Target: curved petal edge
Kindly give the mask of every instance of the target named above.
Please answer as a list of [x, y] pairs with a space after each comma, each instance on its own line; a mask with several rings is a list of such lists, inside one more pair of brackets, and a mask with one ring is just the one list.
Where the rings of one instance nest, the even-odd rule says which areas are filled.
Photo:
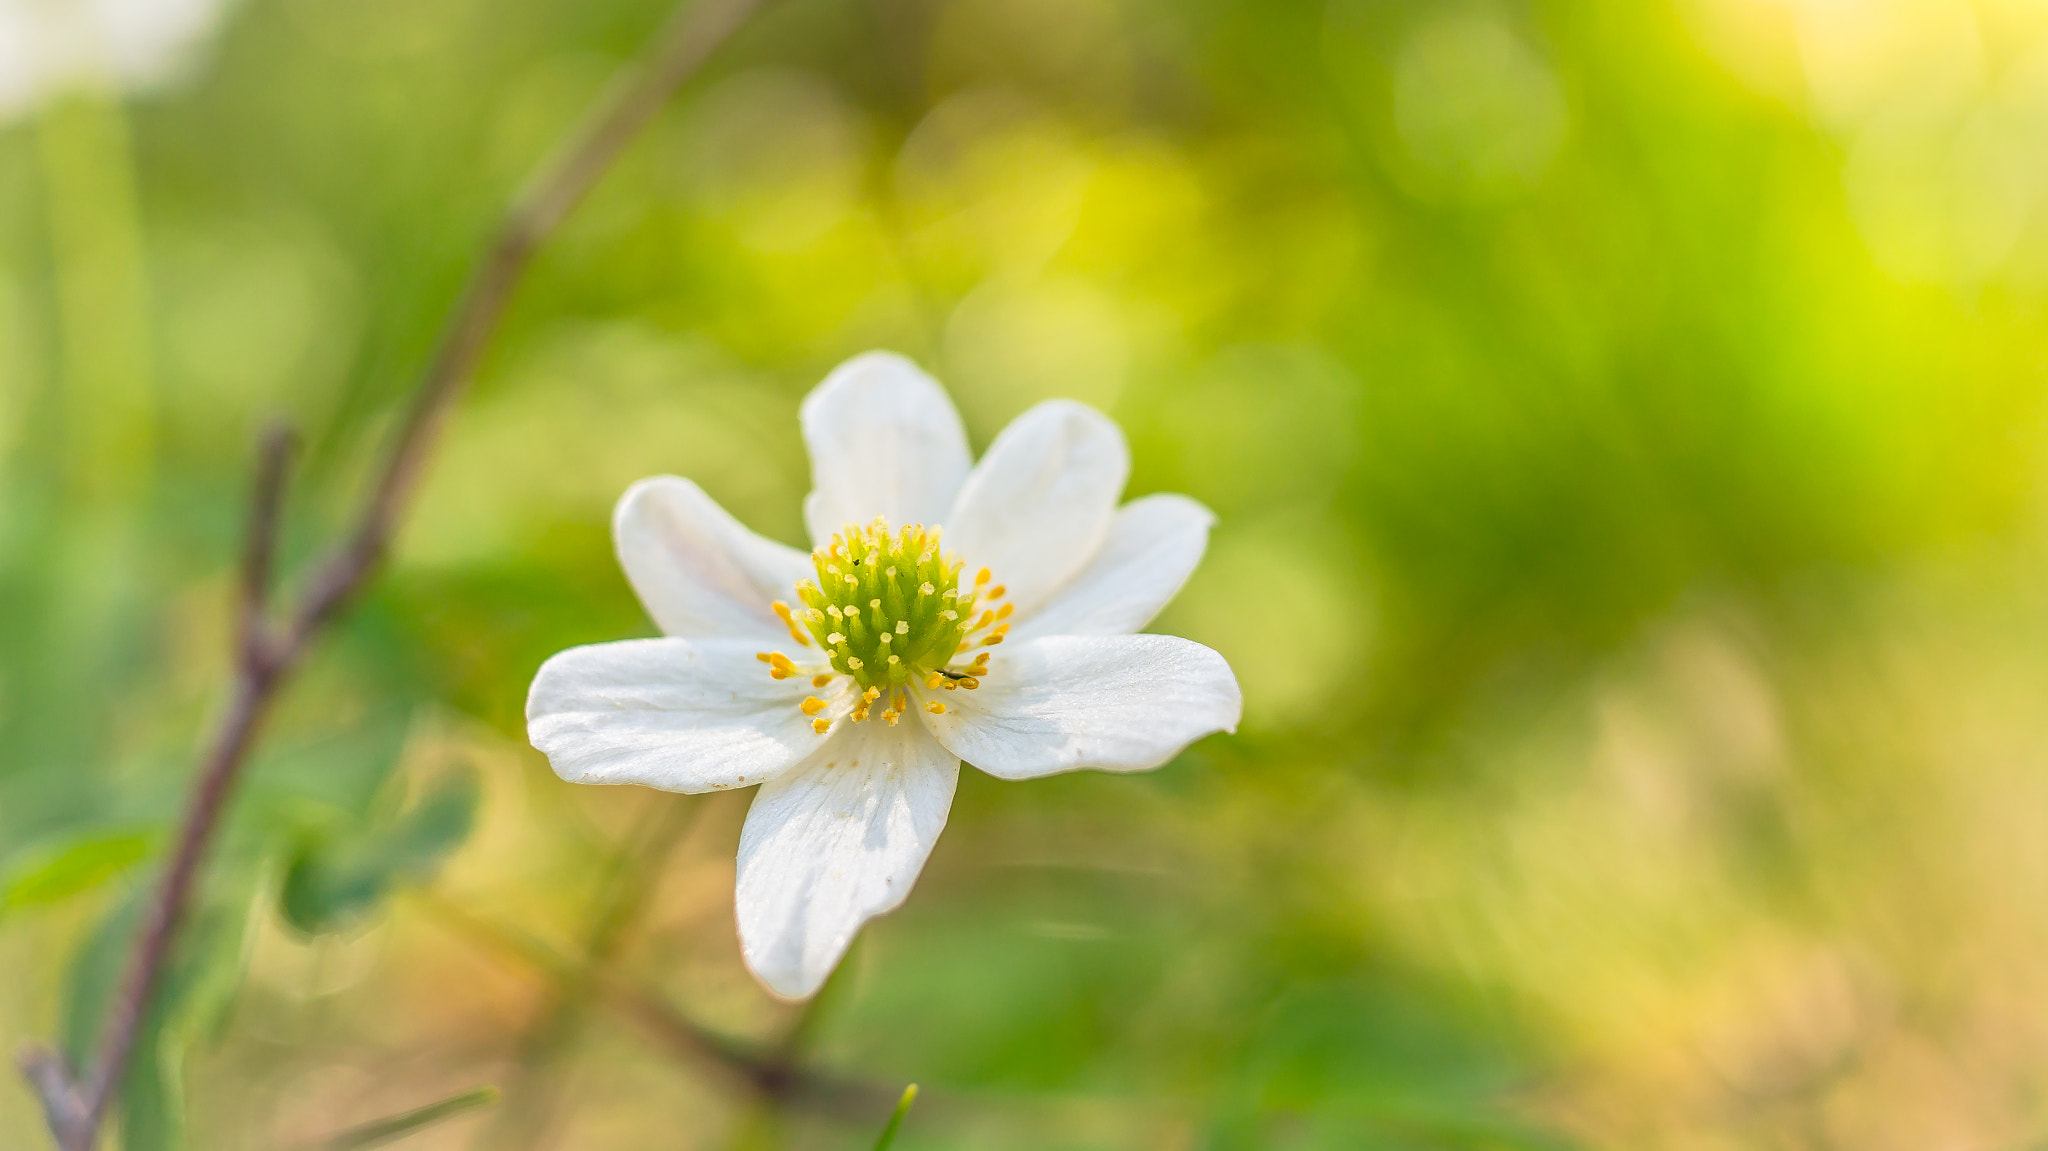
[[690, 480], [662, 475], [637, 482], [620, 498], [613, 516], [614, 541], [622, 568], [644, 607], [666, 635], [684, 637], [747, 637], [770, 641], [787, 633], [768, 605], [775, 599], [794, 599], [794, 584], [813, 570], [808, 554], [753, 533], [728, 513]]
[[755, 657], [756, 645], [743, 641], [662, 638], [624, 641], [571, 648], [547, 660], [535, 675], [526, 705], [529, 738], [563, 780], [582, 783], [639, 784], [669, 791], [692, 793], [744, 787], [776, 778], [819, 750], [820, 739], [797, 705], [805, 690], [804, 680], [774, 681]]
[[970, 458], [965, 431], [955, 407], [943, 388], [913, 362], [895, 353], [868, 352], [840, 364], [803, 402], [798, 413], [812, 462], [813, 489], [805, 502], [805, 517], [815, 545], [850, 523], [866, 524], [879, 515], [894, 524], [940, 524], [969, 470]]
[[918, 713], [940, 743], [968, 763], [995, 777], [1017, 781], [1086, 768], [1123, 773], [1148, 770], [1164, 764], [1205, 734], [1235, 730], [1242, 712], [1242, 694], [1233, 674], [1219, 653], [1192, 641], [1169, 635], [1053, 636], [1020, 642], [993, 659], [977, 690], [944, 693], [945, 714]]
[[1204, 504], [1178, 494], [1157, 494], [1132, 501], [1117, 511], [1103, 546], [1090, 563], [1036, 611], [1019, 619], [1012, 629], [1015, 640], [1052, 635], [1119, 635], [1139, 632], [1178, 594], [1202, 559], [1216, 517]]
[[762, 787], [748, 813], [739, 845], [736, 890], [737, 923], [744, 962], [770, 990], [786, 998], [805, 998], [817, 992], [866, 922], [899, 906], [909, 894], [947, 819], [958, 777], [958, 760], [913, 722], [893, 727], [872, 721], [835, 734], [830, 744], [805, 764]]

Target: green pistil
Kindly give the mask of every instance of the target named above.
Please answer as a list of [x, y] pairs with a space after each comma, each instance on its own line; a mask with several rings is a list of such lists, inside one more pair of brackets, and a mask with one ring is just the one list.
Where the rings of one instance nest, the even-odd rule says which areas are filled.
[[849, 526], [812, 555], [818, 579], [800, 581], [795, 590], [805, 608], [792, 614], [825, 652], [835, 670], [851, 677], [863, 688], [894, 689], [946, 666], [960, 647], [974, 618], [975, 590], [959, 588], [960, 561], [941, 549], [938, 531], [911, 524], [894, 533], [880, 517], [870, 527]]

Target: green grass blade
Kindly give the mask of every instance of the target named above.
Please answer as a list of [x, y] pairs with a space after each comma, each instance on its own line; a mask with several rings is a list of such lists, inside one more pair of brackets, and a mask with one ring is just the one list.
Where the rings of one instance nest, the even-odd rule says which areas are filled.
[[906, 1115], [917, 1095], [918, 1089], [916, 1083], [907, 1086], [887, 1125], [876, 1144], [874, 1151], [886, 1151], [891, 1146]]
[[495, 1086], [482, 1086], [425, 1106], [348, 1130], [314, 1146], [315, 1151], [353, 1151], [378, 1146], [403, 1137], [434, 1123], [494, 1102], [500, 1097], [500, 1091]]

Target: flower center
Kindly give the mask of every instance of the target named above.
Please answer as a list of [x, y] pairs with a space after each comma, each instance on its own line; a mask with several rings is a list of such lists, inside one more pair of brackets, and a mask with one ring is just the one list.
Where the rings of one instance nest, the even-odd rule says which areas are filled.
[[[826, 688], [840, 675], [851, 679], [854, 691], [843, 710], [814, 697], [802, 705], [822, 734], [835, 717], [818, 715], [829, 708], [859, 723], [867, 718], [871, 704], [887, 697], [883, 715], [892, 725], [906, 709], [914, 686], [930, 690], [978, 687], [989, 656], [985, 650], [963, 668], [949, 666], [964, 648], [994, 646], [1005, 637], [1012, 605], [980, 608], [1003, 598], [1004, 590], [984, 567], [963, 587], [962, 561], [941, 547], [940, 529], [909, 524], [894, 532], [879, 516], [870, 526], [849, 525], [812, 554], [817, 578], [796, 583], [797, 609], [778, 601], [773, 606], [800, 647], [818, 646], [828, 667], [805, 668], [781, 653], [760, 653], [775, 679], [813, 672], [813, 687]], [[930, 699], [926, 709], [943, 714], [944, 704]]]

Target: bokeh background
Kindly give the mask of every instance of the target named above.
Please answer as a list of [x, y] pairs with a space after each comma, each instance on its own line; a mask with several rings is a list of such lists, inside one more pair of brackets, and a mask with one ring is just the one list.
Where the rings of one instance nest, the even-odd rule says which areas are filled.
[[[503, 1100], [413, 1136], [417, 1148], [867, 1148], [903, 1082], [925, 1086], [898, 1148], [2020, 1149], [2048, 1136], [2048, 51], [2048, 3], [2002, 0], [786, 0], [748, 26], [660, 117], [543, 254], [450, 430], [388, 573], [292, 688], [241, 794], [124, 1106], [123, 1147], [282, 1150], [488, 1082]], [[283, 415], [307, 437], [284, 550], [294, 572], [339, 528], [500, 206], [665, 16], [655, 0], [0, 0], [0, 1041], [86, 1045], [224, 685], [234, 563], [256, 430]], [[952, 387], [977, 445], [1035, 400], [1070, 395], [1112, 412], [1132, 438], [1133, 492], [1188, 491], [1221, 514], [1208, 562], [1156, 627], [1217, 646], [1243, 680], [1246, 722], [1151, 775], [1005, 784], [966, 771], [949, 829], [906, 908], [874, 924], [810, 1011], [772, 1001], [740, 968], [730, 912], [733, 850], [747, 799], [565, 786], [522, 739], [522, 695], [537, 663], [563, 646], [652, 633], [610, 556], [609, 505], [636, 477], [683, 473], [766, 534], [800, 543], [798, 400], [840, 358], [874, 346], [912, 354]], [[677, 1039], [677, 1022], [883, 1091], [851, 1105], [757, 1091]], [[44, 1145], [32, 1097], [0, 1080], [0, 1142]]]

